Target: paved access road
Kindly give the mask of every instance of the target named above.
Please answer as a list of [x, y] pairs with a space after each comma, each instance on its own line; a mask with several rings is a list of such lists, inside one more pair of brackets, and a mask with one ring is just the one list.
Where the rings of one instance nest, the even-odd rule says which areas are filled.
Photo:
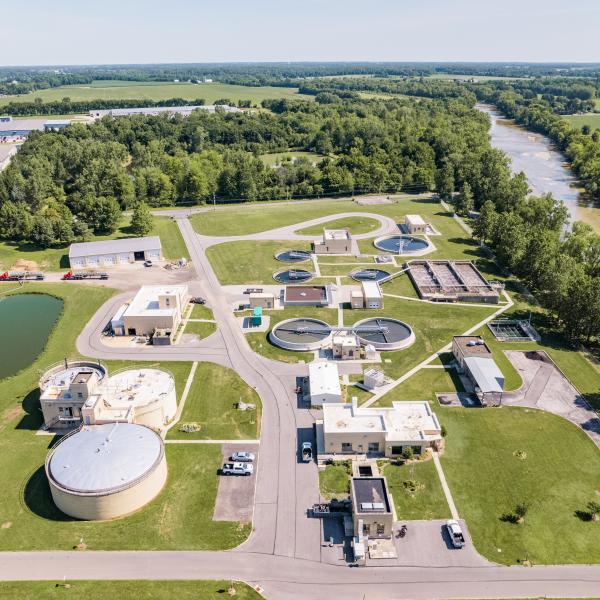
[[[207, 360], [231, 367], [259, 393], [264, 405], [252, 535], [241, 546], [230, 552], [44, 552], [0, 554], [0, 576], [4, 579], [145, 579], [236, 579], [260, 586], [268, 599], [361, 599], [491, 597], [537, 597], [545, 595], [579, 597], [598, 595], [600, 588], [600, 566], [506, 567], [483, 563], [480, 557], [470, 562], [466, 554], [463, 566], [427, 567], [417, 565], [357, 568], [349, 568], [345, 562], [330, 564], [321, 561], [321, 534], [319, 520], [306, 518], [305, 509], [319, 500], [317, 466], [298, 461], [298, 444], [310, 434], [314, 419], [310, 411], [299, 409], [293, 389], [299, 366], [273, 362], [252, 352], [232, 313], [226, 297], [203, 250], [228, 239], [302, 239], [292, 232], [305, 226], [330, 220], [332, 216], [244, 238], [221, 238], [196, 235], [184, 212], [174, 212], [192, 259], [197, 278], [190, 283], [190, 292], [205, 296], [219, 326], [218, 332], [194, 347], [123, 349], [108, 348], [98, 341], [98, 330], [108, 320], [125, 295], [117, 296], [105, 304], [80, 335], [76, 346], [82, 354], [99, 358], [182, 360]], [[383, 226], [365, 238], [392, 232], [396, 225], [378, 217]], [[353, 214], [334, 215], [339, 218]]]

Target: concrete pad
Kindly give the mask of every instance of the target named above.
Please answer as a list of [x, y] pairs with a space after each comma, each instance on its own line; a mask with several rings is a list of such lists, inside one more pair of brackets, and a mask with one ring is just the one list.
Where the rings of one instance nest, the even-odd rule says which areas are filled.
[[[256, 480], [256, 473], [259, 457], [256, 445], [248, 449], [256, 454], [254, 465], [255, 472], [250, 476], [219, 476], [219, 484], [213, 517], [214, 521], [238, 521], [242, 523], [248, 523], [252, 521]], [[223, 462], [229, 461], [233, 452], [242, 451], [239, 445], [222, 445]]]

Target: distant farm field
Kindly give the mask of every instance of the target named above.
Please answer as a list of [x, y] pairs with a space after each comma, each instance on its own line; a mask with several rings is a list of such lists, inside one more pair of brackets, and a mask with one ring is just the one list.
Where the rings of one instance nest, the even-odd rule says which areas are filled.
[[579, 115], [569, 115], [562, 117], [566, 120], [573, 126], [579, 129], [585, 125], [588, 125], [592, 130], [596, 129], [600, 129], [600, 113], [589, 113], [591, 114]]
[[272, 87], [253, 87], [214, 83], [206, 84], [121, 81], [108, 81], [95, 81], [88, 85], [63, 86], [34, 92], [28, 94], [15, 96], [5, 96], [0, 99], [0, 106], [13, 102], [31, 102], [38, 98], [45, 102], [59, 101], [68, 96], [71, 101], [140, 99], [157, 101], [175, 98], [181, 98], [188, 100], [204, 99], [206, 104], [210, 104], [219, 99], [228, 99], [234, 102], [241, 100], [250, 100], [253, 104], [260, 103], [263, 99], [280, 98], [300, 98], [309, 99], [313, 97], [298, 94], [298, 88]]

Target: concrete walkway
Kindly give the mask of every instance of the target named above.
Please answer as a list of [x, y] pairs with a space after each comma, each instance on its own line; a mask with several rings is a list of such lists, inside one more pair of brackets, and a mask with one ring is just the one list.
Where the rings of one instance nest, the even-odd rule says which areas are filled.
[[163, 431], [162, 434], [163, 439], [165, 438], [168, 432], [174, 425], [178, 423], [181, 417], [189, 391], [195, 375], [198, 366], [198, 362], [196, 360], [192, 365], [179, 403], [177, 409], [176, 413], [173, 419]]
[[438, 451], [432, 451], [433, 460], [434, 464], [439, 477], [442, 488], [445, 496], [453, 519], [458, 520], [460, 518], [445, 476], [439, 457]]

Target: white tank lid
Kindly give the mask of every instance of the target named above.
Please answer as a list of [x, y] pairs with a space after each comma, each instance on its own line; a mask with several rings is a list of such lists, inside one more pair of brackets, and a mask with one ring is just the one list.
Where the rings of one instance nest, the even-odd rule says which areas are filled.
[[82, 493], [109, 493], [132, 484], [154, 469], [163, 455], [163, 442], [159, 435], [149, 428], [141, 425], [125, 423], [113, 423], [104, 425], [84, 426], [76, 433], [67, 437], [56, 446], [49, 463], [49, 475], [61, 487], [71, 491]]

